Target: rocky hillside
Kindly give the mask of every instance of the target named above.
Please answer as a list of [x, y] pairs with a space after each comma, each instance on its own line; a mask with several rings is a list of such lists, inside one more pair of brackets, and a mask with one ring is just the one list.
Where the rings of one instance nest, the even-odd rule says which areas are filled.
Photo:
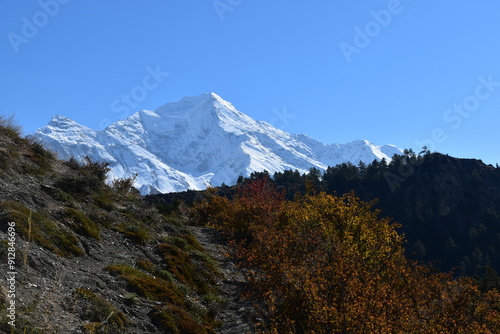
[[0, 332], [12, 333], [214, 333], [231, 328], [237, 332], [244, 327], [242, 323], [223, 324], [221, 320], [231, 321], [228, 311], [238, 291], [226, 289], [234, 283], [226, 266], [219, 269], [219, 261], [208, 254], [194, 236], [194, 231], [200, 235], [199, 228], [188, 226], [182, 207], [174, 212], [162, 213], [145, 202], [132, 186], [133, 179], [116, 179], [111, 186], [104, 183], [108, 169], [107, 164], [88, 159], [85, 163], [58, 160], [40, 145], [21, 137], [19, 130], [9, 119], [0, 118], [0, 267], [5, 274], [0, 277]]

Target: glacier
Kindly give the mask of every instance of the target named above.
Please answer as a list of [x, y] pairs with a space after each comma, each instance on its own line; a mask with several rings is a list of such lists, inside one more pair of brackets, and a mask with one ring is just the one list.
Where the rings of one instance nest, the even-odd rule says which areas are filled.
[[393, 154], [400, 154], [402, 150], [393, 145], [378, 146], [366, 140], [358, 140], [345, 144], [325, 144], [305, 135], [291, 134], [276, 128], [266, 122], [254, 120], [214, 93], [207, 93], [192, 97], [185, 97], [180, 101], [166, 104], [154, 110], [142, 110], [101, 130], [91, 129], [63, 116], [55, 115], [49, 123], [29, 136], [57, 154], [60, 159], [74, 158], [81, 161], [87, 156], [97, 161], [106, 161], [110, 163], [109, 180], [137, 176], [134, 185], [143, 195], [205, 189], [209, 185], [235, 184], [239, 175], [248, 176], [253, 172], [266, 170], [272, 174], [290, 169], [305, 172], [314, 167], [324, 171], [327, 167], [347, 162], [356, 164], [360, 161], [369, 163], [376, 159], [390, 161]]

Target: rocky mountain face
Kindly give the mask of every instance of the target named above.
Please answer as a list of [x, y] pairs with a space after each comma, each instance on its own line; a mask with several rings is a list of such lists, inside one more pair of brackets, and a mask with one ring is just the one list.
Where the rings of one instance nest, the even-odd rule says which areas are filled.
[[305, 135], [293, 135], [278, 129], [265, 122], [256, 121], [238, 110], [231, 104], [212, 92], [194, 97], [187, 97], [178, 102], [167, 104], [153, 111], [143, 110], [100, 131], [91, 129], [63, 116], [54, 116], [48, 125], [39, 129], [29, 137], [37, 140], [47, 148], [55, 152], [63, 159], [75, 158], [81, 161], [86, 155], [97, 161], [106, 161], [111, 163], [110, 179], [127, 178], [136, 175], [135, 185], [143, 195], [181, 191], [189, 189], [200, 190], [210, 185], [235, 184], [239, 175], [248, 176], [253, 172], [266, 170], [272, 173], [291, 169], [306, 172], [312, 167], [323, 170], [330, 166], [349, 161], [356, 164], [360, 161], [367, 163], [376, 159], [389, 161], [394, 154], [399, 154], [401, 150], [391, 145], [377, 146], [365, 140], [360, 140], [345, 144], [324, 144]]

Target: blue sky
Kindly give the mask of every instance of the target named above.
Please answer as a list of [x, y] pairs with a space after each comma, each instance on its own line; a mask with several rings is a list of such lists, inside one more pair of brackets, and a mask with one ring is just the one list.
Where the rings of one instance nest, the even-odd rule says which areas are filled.
[[391, 0], [387, 1], [317, 0], [313, 1], [213, 0], [86, 1], [66, 0], [0, 1], [0, 92], [0, 114], [14, 114], [26, 133], [45, 125], [54, 114], [62, 114], [92, 128], [99, 128], [142, 109], [154, 109], [166, 103], [190, 96], [213, 91], [253, 118], [269, 122], [289, 132], [306, 134], [328, 143], [367, 139], [377, 144], [394, 144], [400, 147], [418, 149], [425, 144], [438, 151], [455, 156], [479, 158], [488, 163], [500, 163], [498, 140], [500, 117], [500, 3], [494, 0], [470, 1]]

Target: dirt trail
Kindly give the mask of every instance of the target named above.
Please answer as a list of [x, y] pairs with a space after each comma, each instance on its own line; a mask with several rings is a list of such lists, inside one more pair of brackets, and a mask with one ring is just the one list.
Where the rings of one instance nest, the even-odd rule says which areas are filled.
[[190, 228], [200, 243], [210, 254], [217, 262], [220, 270], [223, 273], [224, 277], [220, 284], [222, 295], [225, 299], [227, 303], [220, 314], [220, 320], [223, 324], [221, 328], [217, 329], [217, 333], [226, 334], [236, 334], [255, 333], [253, 317], [254, 310], [251, 303], [247, 300], [241, 298], [241, 292], [246, 283], [243, 277], [231, 259], [225, 255], [224, 244], [217, 231], [211, 228], [205, 227], [196, 227], [192, 226]]

